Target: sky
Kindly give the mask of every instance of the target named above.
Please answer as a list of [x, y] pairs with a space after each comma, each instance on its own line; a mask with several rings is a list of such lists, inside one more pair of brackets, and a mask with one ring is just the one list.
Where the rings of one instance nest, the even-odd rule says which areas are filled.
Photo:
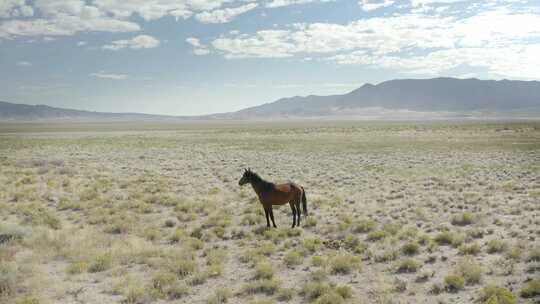
[[37, 104], [105, 112], [135, 112], [174, 115], [195, 115], [233, 111], [297, 95], [321, 95], [342, 94], [368, 83], [379, 83], [389, 79], [447, 77], [495, 79], [540, 80], [540, 0], [284, 0], [0, 0], [0, 100], [15, 103]]

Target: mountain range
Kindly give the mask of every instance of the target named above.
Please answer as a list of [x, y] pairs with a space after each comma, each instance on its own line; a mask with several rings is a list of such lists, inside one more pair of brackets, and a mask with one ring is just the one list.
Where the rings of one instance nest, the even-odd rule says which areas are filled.
[[348, 93], [341, 95], [319, 96], [314, 95], [285, 98], [272, 102], [234, 112], [191, 117], [166, 116], [132, 113], [105, 113], [56, 108], [43, 105], [28, 105], [0, 102], [0, 120], [79, 120], [135, 120], [190, 119], [303, 119], [310, 118], [333, 119], [347, 118], [354, 119], [370, 118], [375, 119], [476, 117], [519, 117], [540, 118], [540, 81], [490, 80], [446, 78], [434, 78], [432, 79], [406, 79], [386, 81], [376, 85], [366, 84]]

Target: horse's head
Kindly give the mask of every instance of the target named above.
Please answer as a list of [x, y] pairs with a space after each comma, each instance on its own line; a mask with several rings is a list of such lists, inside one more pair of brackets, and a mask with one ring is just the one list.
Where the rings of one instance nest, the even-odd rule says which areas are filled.
[[249, 169], [245, 169], [243, 174], [240, 180], [239, 181], [239, 185], [242, 186], [246, 184], [251, 182], [251, 179], [254, 173]]

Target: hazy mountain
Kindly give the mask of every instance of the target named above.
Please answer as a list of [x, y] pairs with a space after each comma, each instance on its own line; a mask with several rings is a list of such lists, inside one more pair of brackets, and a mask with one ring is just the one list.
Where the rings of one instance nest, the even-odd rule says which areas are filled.
[[212, 116], [220, 118], [235, 118], [239, 119], [262, 118], [323, 117], [356, 117], [379, 118], [436, 116], [440, 117], [459, 116], [519, 116], [540, 117], [540, 81], [517, 81], [503, 80], [499, 81], [471, 79], [436, 78], [434, 79], [410, 79], [386, 81], [376, 85], [366, 84], [359, 88], [343, 95], [294, 97], [281, 99], [271, 103], [249, 108], [232, 113], [228, 113]]
[[274, 102], [248, 108], [235, 112], [192, 117], [166, 116], [131, 113], [106, 113], [57, 108], [43, 105], [29, 105], [0, 102], [0, 120], [134, 120], [193, 119], [275, 119], [298, 118], [323, 118], [333, 119], [346, 118], [353, 119], [357, 118], [386, 119], [448, 117], [523, 117], [540, 118], [540, 81], [517, 81], [503, 80], [499, 81], [471, 79], [436, 78], [434, 79], [410, 79], [386, 81], [376, 85], [366, 84], [359, 88], [343, 95], [319, 96], [312, 95], [303, 97], [299, 96], [280, 99]]
[[85, 111], [52, 107], [44, 105], [35, 105], [17, 104], [0, 101], [0, 120], [34, 121], [37, 120], [82, 120], [98, 121], [102, 120], [113, 121], [136, 120], [152, 120], [173, 119], [180, 118], [178, 117], [132, 113], [112, 113]]

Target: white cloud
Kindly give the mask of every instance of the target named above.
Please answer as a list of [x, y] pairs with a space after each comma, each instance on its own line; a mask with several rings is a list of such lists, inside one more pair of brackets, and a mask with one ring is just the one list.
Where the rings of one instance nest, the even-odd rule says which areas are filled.
[[[95, 0], [91, 1], [87, 0], [0, 0], [0, 18], [7, 18], [5, 22], [0, 23], [0, 38], [13, 38], [19, 36], [52, 36], [73, 35], [80, 32], [132, 32], [141, 30], [139, 24], [134, 21], [134, 16], [139, 16], [147, 21], [159, 19], [166, 16], [185, 19], [196, 15], [198, 20], [207, 23], [221, 23], [228, 22], [235, 17], [256, 7], [256, 3], [245, 3], [253, 0]], [[230, 5], [234, 3], [242, 3], [242, 6], [222, 8], [225, 4]], [[39, 16], [38, 18], [25, 18], [34, 15]]]
[[316, 1], [321, 2], [331, 2], [336, 0], [272, 0], [272, 1], [266, 4], [266, 7], [272, 8], [283, 7], [293, 5], [304, 4], [314, 2]]
[[0, 25], [0, 38], [4, 37], [8, 38], [18, 36], [41, 36], [45, 35], [52, 36], [62, 36], [73, 35], [79, 32], [90, 31], [115, 32], [126, 32], [139, 31], [140, 27], [136, 23], [108, 18], [100, 18], [89, 20], [83, 20], [77, 17], [69, 16], [65, 16], [61, 19], [50, 20], [46, 19], [18, 20], [8, 20]]
[[361, 6], [362, 10], [366, 11], [367, 12], [379, 9], [380, 8], [386, 7], [390, 6], [394, 4], [394, 1], [392, 0], [385, 0], [381, 2], [373, 2], [373, 0], [363, 0], [359, 3]]
[[210, 51], [206, 45], [201, 44], [200, 40], [197, 38], [191, 37], [186, 39], [186, 42], [194, 47], [193, 52], [194, 54], [199, 56], [206, 55], [210, 53]]
[[101, 72], [97, 72], [99, 73], [91, 73], [90, 76], [102, 79], [119, 80], [123, 80], [127, 79], [127, 75], [123, 74], [116, 74]]
[[257, 7], [259, 5], [255, 3], [248, 3], [248, 4], [233, 8], [219, 9], [207, 12], [198, 13], [195, 17], [197, 20], [203, 23], [226, 23], [230, 21], [237, 16], [245, 13]]
[[0, 18], [21, 17], [30, 17], [34, 15], [34, 11], [32, 7], [26, 4], [25, 0], [2, 0], [0, 3]]
[[159, 47], [160, 41], [152, 36], [146, 35], [140, 35], [128, 40], [120, 40], [112, 41], [111, 44], [105, 45], [101, 48], [108, 50], [112, 50], [114, 51], [126, 48], [135, 49], [143, 49], [154, 48]]
[[461, 2], [467, 1], [469, 0], [411, 0], [411, 5], [414, 7], [422, 6], [426, 5], [430, 6], [436, 4], [445, 4]]
[[457, 68], [461, 65], [481, 68], [493, 74], [505, 76], [528, 78], [540, 77], [540, 61], [538, 42], [540, 38], [540, 14], [523, 11], [512, 11], [508, 8], [500, 7], [468, 17], [446, 16], [433, 16], [420, 14], [395, 15], [388, 17], [380, 17], [358, 20], [345, 25], [324, 23], [298, 24], [279, 30], [262, 30], [253, 34], [237, 33], [230, 33], [220, 36], [211, 43], [212, 47], [227, 58], [243, 58], [247, 57], [270, 58], [299, 56], [343, 64], [354, 64], [422, 74], [434, 74]]

